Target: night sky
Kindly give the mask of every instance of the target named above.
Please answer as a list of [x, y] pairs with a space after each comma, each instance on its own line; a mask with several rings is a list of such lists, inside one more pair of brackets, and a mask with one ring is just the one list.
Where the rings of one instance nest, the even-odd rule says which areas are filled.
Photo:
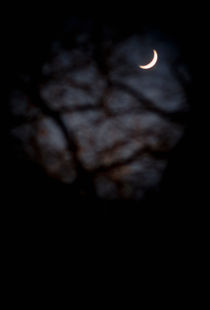
[[[78, 222], [83, 218], [99, 219], [108, 225], [118, 223], [130, 225], [145, 216], [145, 223], [154, 222], [158, 216], [160, 222], [174, 223], [178, 219], [183, 223], [188, 217], [196, 214], [196, 207], [191, 205], [194, 200], [199, 206], [201, 189], [198, 184], [202, 178], [199, 174], [201, 140], [198, 129], [202, 123], [200, 116], [203, 107], [194, 91], [199, 88], [199, 76], [194, 67], [193, 47], [200, 63], [200, 56], [198, 46], [202, 44], [202, 37], [197, 38], [200, 27], [193, 11], [174, 2], [166, 7], [158, 6], [152, 8], [140, 3], [138, 7], [128, 5], [120, 7], [105, 3], [98, 7], [89, 5], [81, 10], [75, 6], [69, 10], [60, 6], [45, 7], [17, 8], [18, 13], [9, 11], [5, 26], [7, 30], [6, 39], [6, 67], [5, 77], [8, 96], [6, 107], [8, 118], [5, 126], [8, 134], [6, 169], [6, 187], [10, 194], [8, 198], [12, 222], [17, 215], [20, 219], [27, 214], [31, 221], [43, 215], [43, 225], [48, 216], [54, 218], [58, 216], [60, 220], [75, 217]], [[151, 60], [153, 48], [157, 50], [159, 58], [154, 69], [141, 71], [138, 66]], [[18, 212], [16, 206], [21, 206]]]

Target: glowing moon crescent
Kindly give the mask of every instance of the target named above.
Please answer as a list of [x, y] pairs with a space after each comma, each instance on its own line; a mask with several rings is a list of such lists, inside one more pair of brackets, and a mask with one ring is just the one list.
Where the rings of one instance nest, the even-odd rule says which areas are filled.
[[158, 55], [156, 51], [157, 50], [153, 50], [154, 55], [152, 61], [151, 62], [144, 66], [138, 66], [142, 69], [149, 69], [153, 67], [156, 63], [158, 59]]

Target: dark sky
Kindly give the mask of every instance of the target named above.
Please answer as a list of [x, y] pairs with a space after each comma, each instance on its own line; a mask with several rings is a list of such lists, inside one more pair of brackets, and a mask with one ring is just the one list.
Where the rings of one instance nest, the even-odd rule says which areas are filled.
[[[76, 6], [69, 4], [68, 8], [61, 5], [57, 4], [48, 7], [44, 7], [40, 5], [30, 8], [18, 6], [12, 10], [6, 10], [7, 18], [5, 22], [5, 35], [6, 39], [5, 48], [7, 56], [6, 61], [7, 69], [5, 74], [8, 91], [15, 80], [15, 75], [20, 69], [35, 70], [47, 51], [52, 38], [56, 37], [63, 24], [68, 16], [80, 16], [92, 19], [99, 23], [104, 22], [114, 28], [120, 29], [121, 33], [132, 32], [136, 28], [140, 32], [148, 27], [156, 27], [166, 34], [172, 37], [180, 46], [186, 64], [189, 68], [190, 72], [193, 78], [194, 64], [194, 54], [192, 54], [192, 49], [198, 50], [198, 45], [202, 43], [202, 39], [198, 34], [200, 30], [199, 12], [190, 6], [184, 7], [175, 1], [168, 3], [167, 7], [159, 5], [159, 1], [154, 7], [150, 3], [147, 5], [138, 1], [138, 7], [127, 2], [123, 7], [119, 4], [114, 6], [106, 2], [95, 5], [86, 4], [86, 8], [80, 9], [81, 3]], [[193, 107], [192, 114], [192, 123], [182, 142], [180, 147], [174, 154], [169, 168], [168, 177], [163, 185], [163, 194], [158, 202], [164, 206], [159, 214], [163, 214], [170, 204], [176, 218], [183, 214], [186, 217], [194, 201], [201, 199], [201, 189], [199, 186], [200, 178], [198, 165], [200, 161], [199, 152], [200, 154], [200, 134], [197, 130], [201, 122], [198, 117], [202, 109], [197, 104], [196, 96], [192, 94], [193, 84], [192, 88], [189, 92], [189, 98]], [[27, 184], [27, 180], [22, 180], [22, 184], [16, 189], [16, 183], [19, 178], [19, 174], [20, 170], [16, 167], [16, 163], [11, 163], [12, 157], [10, 152], [7, 163], [8, 170], [14, 169], [15, 173], [14, 181], [8, 185], [8, 189], [17, 196], [17, 202], [25, 207], [29, 204], [35, 210], [37, 204], [40, 211], [40, 202], [48, 208], [52, 201], [49, 197], [52, 187], [58, 191], [54, 198], [57, 203], [63, 205], [68, 197], [64, 188], [59, 188], [59, 185], [52, 183], [48, 184], [44, 189], [39, 188], [35, 200], [30, 204], [30, 197], [21, 194], [24, 189], [20, 187]], [[116, 218], [120, 208], [124, 205], [123, 201], [120, 206], [114, 209], [116, 211], [105, 211], [106, 216]], [[153, 210], [155, 202], [153, 198], [147, 202], [146, 206]], [[38, 171], [37, 173], [35, 167], [32, 175], [36, 178], [41, 179]], [[37, 192], [36, 188], [30, 188], [31, 195]], [[125, 217], [127, 213], [121, 211], [121, 216]], [[25, 178], [30, 178], [31, 176], [25, 172]], [[31, 181], [31, 187], [35, 186], [36, 182]], [[130, 210], [130, 218], [134, 216]], [[173, 202], [169, 197], [174, 196]], [[176, 186], [176, 193], [173, 191]], [[197, 118], [197, 124], [194, 123]], [[195, 141], [195, 132], [197, 135]], [[44, 180], [42, 185], [46, 184]], [[75, 207], [72, 201], [73, 209]]]

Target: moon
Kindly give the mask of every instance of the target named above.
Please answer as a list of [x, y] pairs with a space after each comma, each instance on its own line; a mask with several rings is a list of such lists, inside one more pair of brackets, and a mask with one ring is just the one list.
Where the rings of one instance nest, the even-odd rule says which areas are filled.
[[154, 67], [158, 59], [158, 55], [156, 51], [157, 50], [153, 50], [153, 55], [154, 53], [152, 61], [146, 65], [142, 66], [140, 65], [139, 67], [142, 69], [149, 69], [153, 67], [153, 65]]

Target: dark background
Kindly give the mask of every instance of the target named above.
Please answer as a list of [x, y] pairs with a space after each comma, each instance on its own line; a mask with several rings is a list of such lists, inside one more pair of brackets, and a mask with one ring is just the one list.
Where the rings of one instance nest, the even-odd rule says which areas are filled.
[[[104, 1], [99, 4], [85, 4], [79, 2], [77, 6], [70, 3], [66, 6], [59, 4], [23, 6], [18, 5], [5, 11], [6, 19], [4, 23], [5, 35], [6, 70], [4, 74], [8, 95], [16, 81], [16, 74], [24, 68], [30, 72], [36, 72], [39, 65], [44, 58], [52, 39], [58, 34], [66, 18], [70, 16], [93, 18], [97, 23], [106, 22], [114, 28], [118, 27], [123, 32], [132, 32], [134, 28], [140, 30], [147, 26], [155, 27], [176, 40], [181, 49], [182, 55], [192, 78], [192, 82], [187, 92], [188, 100], [191, 107], [188, 127], [184, 136], [170, 157], [169, 164], [164, 176], [160, 192], [146, 197], [144, 201], [138, 203], [121, 201], [117, 202], [95, 201], [86, 201], [74, 196], [66, 185], [62, 185], [44, 175], [40, 168], [30, 162], [22, 161], [16, 155], [14, 146], [11, 140], [7, 139], [6, 154], [6, 160], [3, 166], [5, 173], [4, 179], [6, 198], [3, 204], [6, 211], [6, 222], [17, 231], [24, 233], [37, 225], [43, 230], [47, 230], [50, 226], [53, 232], [59, 228], [68, 231], [69, 227], [83, 226], [88, 230], [94, 227], [96, 232], [102, 229], [105, 236], [111, 228], [120, 227], [120, 233], [131, 229], [142, 230], [152, 234], [149, 228], [166, 236], [168, 231], [181, 235], [183, 232], [190, 236], [197, 234], [205, 218], [204, 196], [205, 190], [205, 172], [206, 164], [204, 150], [206, 146], [206, 141], [203, 116], [205, 112], [205, 103], [201, 98], [202, 80], [206, 78], [198, 72], [194, 62], [200, 63], [205, 48], [207, 54], [207, 47], [203, 40], [206, 31], [204, 12], [190, 4], [185, 6], [174, 1], [166, 5], [158, 2], [155, 6], [152, 2], [147, 5], [139, 0], [138, 5], [128, 2], [124, 4], [110, 4]], [[8, 113], [5, 129], [10, 126], [11, 119]]]

